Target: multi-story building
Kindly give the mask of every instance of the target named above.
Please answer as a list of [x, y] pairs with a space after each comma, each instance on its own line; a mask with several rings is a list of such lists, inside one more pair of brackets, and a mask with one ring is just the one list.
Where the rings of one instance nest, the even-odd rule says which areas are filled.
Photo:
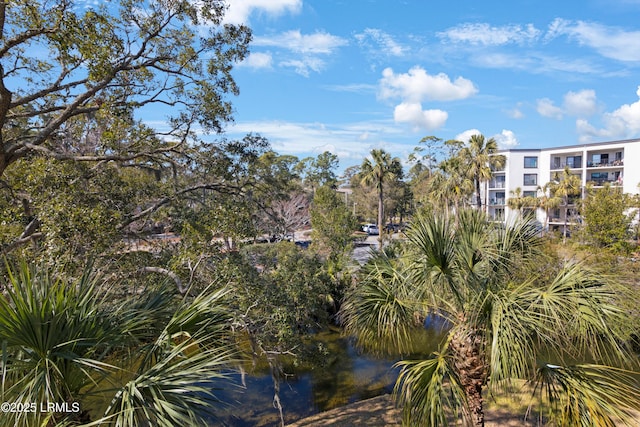
[[[640, 139], [625, 140], [551, 148], [537, 149], [511, 149], [498, 152], [506, 158], [504, 169], [493, 171], [492, 179], [487, 182], [483, 190], [487, 212], [492, 219], [503, 221], [514, 211], [509, 206], [509, 199], [516, 197], [540, 197], [544, 195], [546, 184], [560, 178], [567, 166], [571, 174], [575, 174], [580, 178], [583, 196], [587, 183], [596, 188], [608, 184], [622, 187], [624, 193], [638, 194], [640, 181]], [[552, 209], [534, 208], [538, 221], [552, 229], [562, 229], [567, 223], [571, 223], [575, 200], [569, 199], [568, 204]]]

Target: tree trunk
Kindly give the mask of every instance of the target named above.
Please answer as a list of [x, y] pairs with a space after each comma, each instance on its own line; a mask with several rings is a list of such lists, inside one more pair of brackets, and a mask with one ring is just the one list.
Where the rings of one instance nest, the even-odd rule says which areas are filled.
[[378, 205], [378, 233], [379, 249], [382, 250], [383, 242], [383, 230], [382, 226], [384, 205], [383, 204], [383, 193], [382, 182], [380, 182], [379, 190]]
[[487, 372], [484, 354], [482, 347], [483, 339], [479, 331], [468, 331], [460, 330], [455, 333], [451, 341], [450, 345], [454, 358], [454, 364], [467, 399], [467, 407], [463, 409], [463, 424], [467, 427], [484, 427], [484, 417], [482, 389], [486, 381]]

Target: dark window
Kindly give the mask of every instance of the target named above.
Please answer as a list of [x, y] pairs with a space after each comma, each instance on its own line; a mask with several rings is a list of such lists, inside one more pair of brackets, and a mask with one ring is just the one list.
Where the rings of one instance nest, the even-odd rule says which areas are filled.
[[537, 174], [524, 174], [524, 180], [523, 178], [524, 184], [525, 185], [529, 186], [536, 185], [537, 185]]
[[571, 156], [566, 158], [566, 165], [570, 167], [571, 168], [580, 168], [581, 166], [581, 156]]
[[537, 168], [538, 166], [538, 157], [524, 157], [524, 167], [527, 168]]

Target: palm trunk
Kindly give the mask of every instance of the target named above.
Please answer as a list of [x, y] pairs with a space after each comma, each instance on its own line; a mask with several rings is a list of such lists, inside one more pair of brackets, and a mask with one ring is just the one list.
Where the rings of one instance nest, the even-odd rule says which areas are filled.
[[383, 211], [384, 207], [383, 202], [383, 193], [382, 182], [380, 182], [379, 190], [378, 205], [378, 229], [379, 235], [378, 239], [379, 243], [379, 249], [382, 250], [383, 242], [383, 230], [382, 226], [383, 218]]
[[463, 422], [466, 427], [484, 427], [484, 415], [482, 389], [486, 381], [487, 372], [485, 360], [483, 353], [482, 346], [483, 339], [479, 331], [466, 332], [461, 330], [456, 332], [451, 340], [450, 347], [453, 353], [455, 367], [458, 374], [460, 382], [467, 399], [467, 405], [463, 410]]
[[564, 221], [563, 240], [563, 244], [566, 243], [567, 234], [568, 218], [568, 199], [567, 197], [564, 201], [565, 208], [564, 209], [565, 213], [564, 217]]

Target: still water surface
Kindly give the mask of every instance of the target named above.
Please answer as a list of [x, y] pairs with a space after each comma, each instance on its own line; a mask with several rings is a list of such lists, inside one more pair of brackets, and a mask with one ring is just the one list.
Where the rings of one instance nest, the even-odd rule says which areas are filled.
[[[382, 356], [367, 355], [356, 349], [352, 340], [341, 336], [339, 332], [326, 332], [317, 337], [328, 350], [318, 366], [285, 367], [286, 378], [280, 385], [280, 398], [284, 413], [285, 422], [290, 423], [305, 417], [354, 402], [391, 392], [399, 371], [394, 364], [402, 358], [398, 355]], [[245, 379], [245, 387], [238, 387], [232, 391], [226, 383], [223, 398], [232, 404], [225, 410], [216, 410], [217, 420], [211, 419], [211, 426], [254, 427], [279, 426], [279, 413], [273, 404], [274, 386], [269, 370], [263, 368], [248, 373]], [[436, 349], [443, 333], [440, 324], [439, 328], [427, 327], [417, 340], [422, 354], [428, 354]], [[238, 374], [234, 379], [237, 385], [242, 381]]]

